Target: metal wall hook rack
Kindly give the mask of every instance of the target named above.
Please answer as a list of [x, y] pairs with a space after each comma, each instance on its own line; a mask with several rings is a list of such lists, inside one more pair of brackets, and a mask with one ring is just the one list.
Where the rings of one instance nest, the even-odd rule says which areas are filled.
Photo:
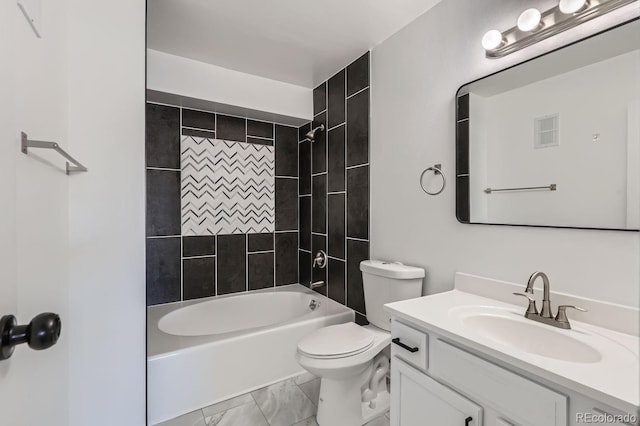
[[[446, 179], [442, 171], [442, 164], [436, 164], [430, 167], [429, 167], [422, 172], [420, 176], [420, 185], [422, 189], [426, 194], [431, 195], [437, 195], [443, 192], [446, 186]], [[424, 187], [423, 180], [426, 173], [430, 172], [431, 170], [435, 174], [440, 175], [442, 179], [442, 187], [438, 191], [434, 192], [430, 192]]]
[[[68, 175], [73, 172], [88, 172], [87, 168], [61, 148], [58, 143], [54, 142], [30, 140], [25, 132], [21, 132], [21, 150], [24, 154], [28, 154], [28, 148], [48, 149], [52, 149], [69, 161], [66, 164], [66, 174]], [[68, 163], [74, 164], [72, 166]]]

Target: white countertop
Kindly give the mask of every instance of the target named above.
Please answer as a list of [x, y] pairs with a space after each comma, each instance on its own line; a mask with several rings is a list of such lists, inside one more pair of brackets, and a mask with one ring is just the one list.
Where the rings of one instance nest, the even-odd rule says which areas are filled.
[[[571, 311], [569, 314], [572, 330], [558, 329], [523, 318], [525, 308], [486, 297], [457, 290], [447, 292], [385, 305], [385, 309], [394, 317], [464, 345], [477, 353], [496, 359], [504, 365], [509, 365], [546, 380], [560, 385], [628, 413], [636, 413], [640, 404], [639, 340], [637, 336], [633, 336], [571, 319]], [[553, 359], [526, 352], [488, 338], [484, 335], [472, 330], [462, 322], [456, 312], [466, 309], [473, 310], [479, 307], [495, 309], [499, 309], [520, 320], [542, 327], [549, 327], [595, 348], [603, 355], [599, 362], [581, 363]]]

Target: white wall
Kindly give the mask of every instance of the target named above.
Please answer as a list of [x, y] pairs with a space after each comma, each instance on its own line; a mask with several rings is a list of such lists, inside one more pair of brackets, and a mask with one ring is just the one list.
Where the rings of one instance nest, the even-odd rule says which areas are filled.
[[[0, 244], [0, 315], [8, 314], [17, 310], [17, 287], [15, 283], [16, 274], [15, 267], [15, 241], [16, 237], [15, 216], [15, 166], [17, 137], [16, 130], [17, 125], [15, 115], [15, 73], [12, 67], [1, 66], [0, 71], [0, 142], [0, 186], [0, 240], [5, 243]], [[0, 56], [9, 63], [16, 58], [15, 36], [14, 31], [15, 24], [14, 5], [7, 2], [0, 2]], [[8, 363], [0, 364], [0, 380], [8, 372]], [[4, 389], [0, 385], [0, 392]]]
[[0, 54], [3, 69], [0, 73], [0, 182], [0, 242], [0, 315], [14, 314], [20, 324], [28, 323], [34, 316], [42, 312], [60, 313], [63, 323], [63, 332], [58, 344], [43, 352], [30, 350], [25, 344], [17, 347], [11, 360], [0, 362], [0, 423], [17, 426], [39, 424], [44, 420], [55, 426], [68, 426], [67, 396], [68, 384], [69, 319], [68, 298], [68, 178], [64, 172], [64, 161], [53, 152], [32, 150], [27, 157], [20, 152], [20, 132], [24, 131], [33, 139], [57, 141], [67, 149], [65, 17], [66, 5], [64, 0], [43, 2], [41, 26], [43, 39], [37, 39], [15, 2], [2, 2], [0, 9]]
[[[151, 90], [214, 103], [274, 114], [274, 120], [269, 117], [255, 117], [280, 122], [277, 116], [287, 116], [302, 119], [301, 124], [313, 118], [312, 101], [312, 89], [269, 79], [232, 70], [182, 57], [147, 49], [147, 87]], [[221, 110], [225, 113], [232, 112]]]
[[[529, 224], [622, 229], [626, 227], [627, 191], [627, 119], [629, 102], [640, 97], [640, 49], [556, 76], [482, 99], [481, 105], [477, 105], [478, 96], [470, 97], [472, 146], [486, 143], [487, 158], [470, 155], [471, 187], [480, 192], [472, 195], [486, 199], [488, 209], [484, 218], [472, 213], [474, 221], [494, 223]], [[559, 116], [559, 146], [545, 148], [534, 148], [534, 123], [536, 118], [554, 114]], [[557, 191], [530, 191], [486, 194], [475, 184], [477, 171], [486, 171], [486, 175], [477, 177], [489, 187], [500, 188], [557, 185]], [[475, 128], [482, 125], [484, 133], [482, 140], [474, 139], [481, 130]], [[595, 133], [600, 135], [599, 141], [592, 141]], [[632, 199], [639, 199], [636, 191]], [[476, 210], [476, 205], [472, 203], [471, 210]], [[483, 108], [482, 117], [477, 115]]]
[[[637, 233], [588, 230], [570, 230], [459, 224], [455, 218], [455, 121], [454, 98], [457, 88], [468, 82], [639, 14], [639, 7], [635, 4], [499, 60], [487, 60], [480, 45], [481, 36], [490, 28], [506, 29], [514, 24], [520, 12], [529, 7], [537, 6], [543, 9], [558, 4], [553, 1], [445, 0], [372, 51], [372, 130], [371, 173], [372, 203], [372, 257], [397, 260], [426, 267], [427, 275], [425, 294], [452, 289], [454, 272], [462, 271], [524, 284], [530, 273], [541, 269], [549, 274], [553, 290], [634, 306], [638, 306], [639, 238]], [[450, 186], [440, 196], [428, 197], [419, 189], [418, 176], [426, 166], [441, 162]]]
[[145, 298], [144, 217], [145, 183], [144, 169], [145, 53], [145, 1], [115, 0], [104, 2], [89, 2], [81, 0], [68, 0], [70, 4], [68, 30], [69, 138], [72, 153], [85, 162], [90, 172], [70, 179], [70, 284], [70, 323], [68, 329], [70, 344], [70, 426], [99, 425], [145, 425]]
[[636, 229], [640, 228], [640, 197], [636, 197], [640, 192], [640, 99], [630, 103], [628, 110], [628, 117], [627, 121], [628, 125], [627, 144], [627, 183], [626, 187], [627, 191], [626, 222], [626, 226], [631, 229]]

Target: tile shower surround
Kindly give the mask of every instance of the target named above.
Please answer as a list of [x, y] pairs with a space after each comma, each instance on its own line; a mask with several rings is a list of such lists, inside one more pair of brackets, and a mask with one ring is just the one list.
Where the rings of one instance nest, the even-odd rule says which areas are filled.
[[[359, 262], [369, 258], [369, 129], [370, 94], [369, 85], [370, 54], [368, 52], [313, 90], [314, 121], [299, 128], [299, 210], [300, 214], [299, 263], [300, 283], [308, 285], [312, 282], [323, 280], [328, 284], [315, 290], [355, 310], [357, 323], [366, 323], [363, 287]], [[324, 250], [330, 256], [326, 270], [311, 269], [312, 256], [319, 250]], [[323, 123], [327, 130], [318, 133], [314, 142], [306, 140], [305, 133]]]
[[[147, 191], [146, 247], [147, 253], [147, 305], [151, 305], [199, 298], [289, 284], [298, 282], [298, 199], [298, 136], [296, 128], [277, 124], [159, 104], [147, 103], [147, 128], [146, 157]], [[252, 144], [273, 146], [275, 155], [275, 232], [260, 233], [190, 236], [182, 235], [181, 216], [181, 136], [224, 140]]]

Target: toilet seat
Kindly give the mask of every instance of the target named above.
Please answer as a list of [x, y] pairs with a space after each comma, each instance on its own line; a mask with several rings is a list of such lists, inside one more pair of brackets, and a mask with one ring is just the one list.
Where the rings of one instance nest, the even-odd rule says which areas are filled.
[[368, 350], [374, 345], [375, 335], [369, 330], [352, 322], [325, 327], [308, 335], [301, 340], [298, 345], [298, 352], [306, 357], [317, 359], [329, 359], [344, 358], [357, 355]]

